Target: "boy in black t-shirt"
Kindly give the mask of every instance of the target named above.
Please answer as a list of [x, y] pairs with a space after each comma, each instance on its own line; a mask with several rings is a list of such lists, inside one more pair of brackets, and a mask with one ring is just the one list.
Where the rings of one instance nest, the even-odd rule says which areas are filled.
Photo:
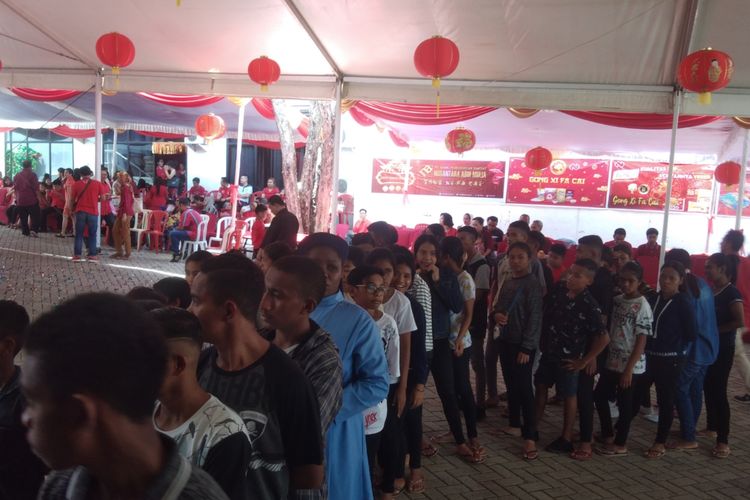
[[224, 254], [206, 261], [191, 287], [192, 301], [189, 310], [198, 317], [206, 341], [215, 345], [206, 351], [199, 371], [199, 382], [204, 389], [214, 395], [240, 415], [246, 425], [252, 445], [251, 461], [247, 474], [248, 493], [250, 498], [322, 498], [324, 474], [323, 461], [323, 445], [317, 399], [309, 381], [295, 361], [260, 335], [256, 325], [258, 310], [265, 288], [263, 273], [258, 266], [242, 255]]
[[585, 422], [582, 418], [580, 449], [574, 451], [571, 440], [574, 419], [576, 415], [579, 371], [593, 367], [597, 356], [605, 348], [609, 340], [601, 316], [601, 311], [588, 289], [593, 280], [597, 267], [593, 260], [581, 259], [571, 266], [566, 285], [557, 287], [546, 297], [542, 338], [542, 356], [535, 376], [536, 394], [536, 416], [540, 419], [547, 401], [547, 391], [552, 385], [556, 386], [558, 396], [564, 399], [564, 418], [561, 436], [547, 447], [547, 451], [562, 453], [571, 453], [573, 458], [582, 459], [591, 457], [592, 428], [585, 428]]
[[32, 452], [26, 439], [26, 430], [21, 421], [21, 415], [25, 406], [25, 401], [21, 393], [19, 381], [21, 369], [14, 364], [14, 359], [23, 346], [24, 332], [29, 323], [29, 316], [23, 307], [13, 301], [1, 300], [0, 305], [0, 361], [0, 499], [29, 500], [35, 498], [44, 477], [45, 469], [42, 463]]

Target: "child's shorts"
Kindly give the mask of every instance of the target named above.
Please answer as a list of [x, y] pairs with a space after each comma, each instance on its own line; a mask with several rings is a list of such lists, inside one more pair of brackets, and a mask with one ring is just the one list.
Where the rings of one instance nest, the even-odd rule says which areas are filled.
[[534, 381], [535, 385], [543, 385], [549, 387], [556, 386], [556, 393], [558, 397], [563, 398], [571, 397], [577, 395], [578, 376], [578, 372], [568, 370], [564, 368], [560, 360], [548, 358], [542, 355], [538, 368], [535, 374]]

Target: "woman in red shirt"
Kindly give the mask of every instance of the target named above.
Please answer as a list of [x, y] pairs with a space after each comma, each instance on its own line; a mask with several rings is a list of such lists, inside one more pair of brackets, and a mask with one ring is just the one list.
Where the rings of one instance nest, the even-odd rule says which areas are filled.
[[113, 233], [115, 253], [111, 255], [112, 258], [125, 260], [129, 259], [131, 252], [130, 222], [134, 214], [134, 188], [130, 177], [127, 172], [121, 171], [117, 173], [118, 181], [116, 188], [120, 197], [120, 202], [118, 207], [117, 214], [112, 231]]
[[144, 208], [151, 210], [165, 210], [167, 205], [168, 195], [168, 191], [165, 180], [164, 180], [159, 177], [155, 177], [154, 184], [149, 190], [148, 195], [144, 201]]
[[266, 230], [265, 225], [268, 213], [268, 208], [262, 204], [258, 204], [255, 210], [255, 220], [251, 228], [251, 240], [255, 248], [259, 248], [264, 238]]

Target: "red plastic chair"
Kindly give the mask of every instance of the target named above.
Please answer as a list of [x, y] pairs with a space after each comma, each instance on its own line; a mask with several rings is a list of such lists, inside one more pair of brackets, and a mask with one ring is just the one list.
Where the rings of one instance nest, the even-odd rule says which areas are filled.
[[148, 236], [149, 248], [159, 253], [161, 249], [161, 243], [163, 239], [167, 221], [169, 214], [165, 211], [152, 211], [149, 222], [149, 229], [140, 236]]
[[411, 237], [412, 229], [405, 226], [401, 226], [397, 228], [398, 239], [397, 240], [397, 245], [405, 247], [409, 247]]

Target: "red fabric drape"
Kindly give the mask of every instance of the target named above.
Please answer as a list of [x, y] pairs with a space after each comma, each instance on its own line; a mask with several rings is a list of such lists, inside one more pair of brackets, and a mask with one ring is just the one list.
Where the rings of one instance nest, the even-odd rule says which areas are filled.
[[357, 109], [356, 107], [351, 107], [349, 111], [350, 115], [359, 125], [367, 127], [375, 124], [374, 120], [373, 120], [365, 114]]
[[[252, 98], [251, 102], [258, 113], [263, 117], [270, 120], [275, 119], [275, 113], [271, 99], [259, 98]], [[307, 138], [309, 133], [309, 120], [307, 117], [303, 116], [297, 128], [297, 130], [303, 138]]]
[[82, 92], [78, 91], [72, 90], [48, 89], [21, 88], [13, 87], [9, 89], [18, 96], [28, 100], [47, 102], [58, 101], [62, 101], [76, 97]]
[[[84, 139], [93, 138], [95, 135], [95, 129], [73, 129], [65, 125], [61, 125], [50, 129], [50, 131], [58, 135], [65, 137], [77, 139]], [[102, 129], [103, 131], [107, 129]]]
[[[672, 115], [663, 114], [641, 113], [588, 112], [584, 111], [560, 111], [567, 115], [601, 124], [625, 128], [640, 129], [672, 129]], [[723, 118], [719, 116], [680, 116], [678, 122], [678, 128], [692, 127], [706, 124]]]
[[14, 130], [15, 127], [0, 127], [0, 133], [6, 133], [11, 131]]
[[252, 98], [251, 101], [254, 107], [261, 116], [267, 119], [275, 119], [275, 114], [272, 102], [270, 99]]
[[445, 105], [440, 107], [440, 116], [437, 116], [436, 105], [392, 103], [369, 101], [360, 101], [352, 107], [372, 118], [378, 118], [402, 123], [428, 125], [446, 124], [469, 120], [493, 111], [495, 107], [461, 106]]
[[[257, 146], [262, 148], [280, 150], [280, 142], [272, 141], [264, 141], [248, 140], [247, 139], [243, 140], [243, 144], [249, 144]], [[302, 142], [295, 142], [295, 149], [304, 147], [306, 143]]]
[[389, 135], [394, 144], [398, 147], [406, 148], [410, 147], [409, 146], [408, 140], [405, 139], [393, 130], [389, 130]]
[[138, 94], [152, 101], [167, 105], [178, 107], [200, 107], [210, 105], [218, 102], [222, 100], [222, 96], [185, 95], [179, 94], [151, 93], [139, 92]]
[[183, 134], [176, 134], [160, 132], [140, 131], [136, 131], [136, 133], [146, 136], [151, 137], [165, 139], [182, 139], [186, 136]]

